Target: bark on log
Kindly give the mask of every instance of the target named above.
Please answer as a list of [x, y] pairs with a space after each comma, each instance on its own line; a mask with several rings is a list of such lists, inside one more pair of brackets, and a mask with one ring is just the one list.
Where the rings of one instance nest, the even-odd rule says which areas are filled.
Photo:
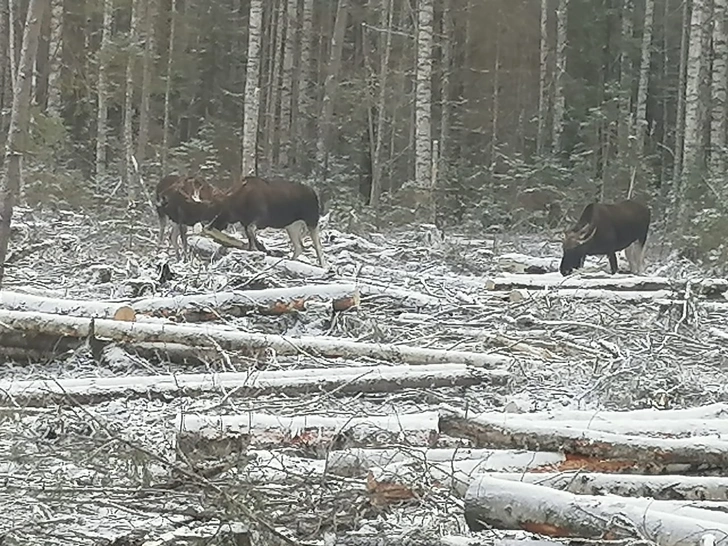
[[516, 449], [528, 449], [565, 452], [577, 469], [581, 465], [594, 470], [618, 469], [644, 473], [664, 473], [666, 468], [672, 469], [674, 465], [679, 465], [680, 472], [728, 468], [728, 441], [717, 439], [713, 437], [695, 437], [680, 439], [668, 439], [627, 436], [596, 431], [573, 429], [537, 422], [509, 424], [503, 418], [493, 419], [477, 416], [466, 419], [462, 411], [449, 409], [440, 414], [440, 432], [450, 436], [470, 438], [479, 447], [498, 447]]
[[560, 260], [556, 258], [546, 258], [530, 256], [517, 253], [507, 253], [498, 256], [498, 266], [502, 271], [520, 274], [541, 274], [558, 271]]
[[654, 541], [661, 546], [694, 546], [699, 537], [708, 530], [716, 534], [716, 546], [728, 545], [728, 525], [714, 522], [709, 511], [701, 510], [706, 519], [697, 519], [655, 509], [651, 506], [636, 504], [618, 498], [578, 495], [535, 485], [508, 481], [485, 475], [475, 479], [467, 491], [464, 508], [465, 518], [470, 529], [476, 531], [492, 526], [499, 529], [523, 530], [555, 537], [590, 537], [597, 536], [610, 539], [642, 536]]
[[3, 290], [0, 293], [0, 309], [56, 314], [85, 317], [92, 317], [128, 321], [134, 321], [134, 311], [127, 303], [65, 299], [55, 298]]
[[222, 315], [242, 316], [253, 312], [266, 315], [278, 315], [296, 311], [305, 311], [308, 302], [327, 302], [335, 312], [358, 307], [360, 303], [359, 291], [354, 283], [341, 283], [339, 284], [314, 285], [286, 288], [219, 292], [212, 294], [206, 294], [142, 299], [132, 303], [133, 308], [140, 313], [173, 318], [190, 322], [218, 319]]
[[559, 409], [529, 413], [528, 416], [530, 421], [581, 421], [594, 422], [598, 421], [619, 422], [632, 422], [637, 421], [649, 423], [658, 420], [667, 420], [672, 421], [700, 419], [710, 420], [723, 418], [728, 416], [728, 404], [719, 402], [690, 408], [668, 410], [652, 409], [654, 408], [624, 411], [594, 410], [581, 410]]
[[78, 403], [94, 403], [121, 397], [128, 398], [142, 397], [168, 399], [174, 396], [193, 396], [216, 391], [226, 397], [241, 398], [271, 394], [295, 396], [332, 391], [344, 394], [367, 392], [384, 392], [404, 389], [470, 386], [490, 381], [501, 382], [509, 377], [507, 372], [482, 370], [461, 364], [415, 366], [371, 366], [244, 373], [191, 374], [98, 378], [20, 381], [0, 381], [0, 402], [15, 402], [30, 406], [41, 406], [66, 400], [69, 395]]
[[690, 501], [695, 500], [724, 501], [728, 500], [728, 478], [722, 477], [667, 475], [646, 476], [648, 475], [591, 473], [580, 471], [567, 471], [556, 473], [528, 472], [503, 472], [494, 477], [507, 480], [525, 482], [549, 487], [581, 495], [596, 495], [611, 494], [629, 497], [642, 497], [660, 500], [679, 500]]
[[350, 477], [364, 476], [373, 467], [383, 467], [399, 463], [424, 462], [428, 464], [442, 463], [446, 468], [448, 464], [466, 461], [474, 461], [480, 465], [478, 468], [480, 472], [510, 472], [519, 473], [531, 470], [554, 468], [565, 461], [565, 457], [560, 453], [517, 450], [499, 450], [460, 448], [455, 449], [445, 448], [430, 449], [413, 447], [409, 448], [371, 449], [355, 448], [331, 452], [328, 457], [328, 470], [338, 475]]
[[[510, 365], [512, 357], [463, 351], [455, 351], [388, 344], [364, 343], [349, 340], [321, 337], [290, 337], [233, 331], [207, 326], [192, 326], [146, 323], [130, 323], [100, 319], [95, 321], [95, 332], [98, 337], [130, 343], [154, 342], [163, 343], [174, 343], [205, 347], [219, 346], [222, 350], [243, 351], [253, 354], [270, 347], [280, 356], [313, 353], [317, 353], [324, 357], [333, 358], [342, 357], [347, 358], [366, 357], [379, 359], [394, 363], [423, 364], [446, 363], [461, 363], [488, 368]], [[84, 318], [36, 313], [0, 310], [0, 323], [4, 327], [0, 332], [0, 343], [4, 333], [40, 333], [62, 337], [87, 337], [91, 320]]]

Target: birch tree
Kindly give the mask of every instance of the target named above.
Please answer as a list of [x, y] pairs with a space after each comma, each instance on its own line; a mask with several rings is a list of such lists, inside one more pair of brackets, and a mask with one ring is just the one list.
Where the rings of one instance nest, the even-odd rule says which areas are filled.
[[646, 0], [641, 51], [641, 57], [636, 112], [636, 153], [638, 160], [642, 159], [644, 148], [647, 123], [646, 114], [649, 81], [654, 15], [655, 0]]
[[321, 115], [319, 119], [319, 132], [317, 141], [316, 158], [317, 163], [316, 168], [320, 175], [327, 172], [329, 139], [333, 119], [335, 94], [338, 83], [342, 53], [344, 42], [344, 36], [347, 24], [349, 0], [338, 0], [338, 4], [335, 23], [331, 41], [331, 45], [324, 86], [324, 93], [322, 104]]
[[565, 111], [565, 101], [564, 90], [566, 74], [566, 54], [567, 38], [568, 6], [569, 0], [559, 0], [556, 15], [557, 26], [556, 59], [554, 94], [553, 122], [552, 133], [552, 149], [557, 154], [560, 150], [561, 140]]
[[[417, 42], [416, 86], [415, 97], [415, 184], [421, 189], [431, 189], [432, 163], [431, 117], [431, 101], [432, 93], [431, 86], [432, 64], [433, 30], [433, 0], [419, 0], [418, 7]], [[430, 206], [434, 205], [434, 196], [430, 195]]]
[[263, 13], [263, 0], [251, 0], [249, 12], [248, 45], [247, 55], [246, 78], [244, 93], [245, 97], [242, 148], [242, 163], [241, 170], [242, 176], [248, 176], [256, 174], [256, 160], [260, 89], [259, 85], [260, 67], [260, 55]]
[[62, 45], [64, 11], [63, 6], [63, 0], [51, 0], [50, 21], [49, 60], [48, 92], [47, 111], [50, 116], [56, 117], [60, 117], [61, 111], [61, 86]]
[[6, 142], [2, 176], [2, 195], [0, 203], [0, 286], [4, 277], [5, 265], [10, 235], [11, 223], [14, 206], [21, 187], [22, 160], [27, 145], [30, 116], [30, 103], [32, 75], [37, 52], [41, 21], [44, 12], [48, 7], [49, 0], [30, 0], [23, 35], [21, 50], [13, 94], [10, 127]]
[[298, 5], [297, 0], [287, 0], [286, 9], [286, 32], [281, 79], [280, 114], [280, 144], [279, 164], [284, 167], [288, 166], [292, 143], [295, 137], [291, 134], [292, 122], [293, 70], [294, 55], [297, 35], [296, 30], [297, 9]]
[[108, 67], [113, 19], [113, 0], [104, 0], [103, 9], [102, 38], [98, 59], [97, 117], [96, 162], [95, 169], [98, 186], [106, 175], [107, 120], [108, 114], [107, 102], [108, 96]]
[[[6, 0], [0, 0], [0, 111], [3, 111], [12, 101], [12, 87], [10, 83], [9, 52], [9, 42], [8, 38], [9, 32], [9, 15], [8, 6]], [[0, 141], [4, 141], [5, 129], [4, 117], [0, 115], [0, 134], [2, 139]]]
[[142, 65], [142, 81], [141, 96], [139, 114], [139, 122], [137, 144], [137, 160], [141, 168], [146, 156], [146, 152], [148, 141], [149, 119], [150, 103], [152, 80], [152, 72], [154, 64], [154, 35], [157, 10], [156, 0], [146, 0], [147, 10], [144, 31], [144, 51]]
[[712, 176], [722, 176], [725, 170], [726, 120], [728, 113], [726, 109], [726, 86], [728, 82], [728, 44], [726, 40], [726, 28], [725, 21], [727, 0], [714, 0], [713, 15], [713, 31], [712, 35], [713, 51], [713, 59], [711, 80], [711, 124], [710, 137], [711, 141], [710, 158], [710, 170]]
[[548, 101], [548, 69], [549, 55], [548, 32], [548, 0], [540, 0], [540, 42], [539, 87], [538, 119], [537, 140], [537, 155], [544, 155], [547, 130], [547, 118], [549, 106]]
[[135, 193], [133, 169], [133, 158], [134, 152], [132, 127], [134, 85], [134, 74], [137, 56], [139, 13], [139, 0], [132, 0], [127, 63], [126, 68], [123, 137], [123, 141], [125, 156], [123, 168], [123, 175], [127, 190], [127, 196], [130, 201], [134, 200]]
[[689, 187], [695, 183], [695, 178], [702, 163], [703, 137], [701, 102], [701, 72], [703, 65], [706, 61], [704, 34], [708, 17], [709, 0], [693, 0], [693, 6], [690, 27], [687, 63], [685, 101], [685, 132], [683, 150], [684, 170], [680, 186], [680, 227], [686, 227], [688, 210], [687, 197], [689, 193]]
[[167, 175], [167, 161], [169, 145], [170, 117], [170, 108], [171, 88], [174, 65], [174, 61], [176, 26], [176, 0], [171, 0], [170, 4], [169, 23], [169, 32], [168, 51], [165, 82], [163, 131], [162, 137], [161, 166], [162, 176]]

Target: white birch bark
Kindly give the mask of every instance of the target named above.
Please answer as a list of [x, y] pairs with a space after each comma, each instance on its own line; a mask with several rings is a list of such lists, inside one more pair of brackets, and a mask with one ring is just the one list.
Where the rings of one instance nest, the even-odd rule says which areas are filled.
[[281, 77], [279, 141], [279, 165], [287, 167], [290, 159], [291, 145], [295, 137], [291, 134], [292, 122], [293, 72], [293, 65], [297, 34], [296, 30], [297, 18], [297, 0], [286, 0], [286, 33]]
[[125, 85], [124, 120], [123, 125], [123, 141], [125, 156], [123, 168], [124, 183], [126, 183], [127, 197], [130, 202], [135, 200], [135, 181], [133, 161], [134, 148], [132, 127], [134, 85], [134, 77], [137, 55], [140, 0], [131, 0], [131, 16], [127, 57]]
[[433, 0], [419, 0], [418, 9], [416, 79], [415, 114], [415, 183], [420, 189], [430, 188], [432, 168], [431, 113], [432, 91], [431, 87], [432, 65], [433, 31]]
[[142, 69], [142, 83], [139, 114], [139, 121], [137, 145], [137, 160], [141, 169], [146, 156], [146, 150], [148, 142], [149, 118], [152, 78], [152, 71], [154, 67], [154, 62], [155, 50], [154, 46], [155, 40], [155, 25], [157, 13], [157, 0], [146, 0], [147, 6], [146, 20], [144, 27], [144, 49]]
[[15, 202], [20, 192], [21, 185], [22, 159], [26, 146], [29, 129], [31, 84], [40, 31], [41, 22], [44, 10], [48, 8], [49, 0], [30, 0], [24, 30], [21, 51], [13, 93], [13, 103], [11, 113], [10, 127], [5, 147], [4, 169], [2, 175], [2, 195], [0, 205], [0, 285], [3, 278], [10, 234], [11, 222]]
[[169, 19], [170, 23], [167, 63], [166, 70], [164, 102], [163, 138], [161, 156], [161, 169], [162, 175], [167, 174], [167, 163], [169, 144], [170, 116], [170, 105], [172, 77], [174, 66], [175, 37], [176, 33], [176, 0], [171, 0]]
[[329, 140], [332, 129], [331, 125], [333, 121], [335, 93], [337, 88], [345, 33], [347, 23], [349, 7], [349, 0], [339, 0], [332, 38], [328, 65], [326, 71], [326, 77], [324, 85], [324, 93], [319, 121], [319, 129], [316, 153], [316, 169], [320, 176], [327, 171], [329, 149]]
[[246, 73], [244, 114], [243, 127], [242, 156], [242, 165], [241, 172], [242, 176], [252, 175], [256, 173], [257, 139], [258, 129], [259, 99], [260, 55], [263, 14], [263, 0], [251, 0], [249, 13], [248, 46]]
[[548, 98], [548, 69], [549, 55], [548, 32], [548, 9], [549, 5], [548, 0], [541, 0], [540, 5], [540, 54], [539, 77], [539, 93], [538, 116], [537, 143], [537, 155], [542, 156], [545, 150], [547, 131], [547, 119], [549, 107]]
[[[10, 82], [11, 75], [9, 61], [9, 13], [7, 0], [0, 0], [0, 110], [4, 110], [6, 106], [12, 102], [12, 86]], [[5, 135], [5, 123], [1, 122], [4, 118], [0, 116], [0, 134]]]
[[18, 18], [18, 7], [17, 2], [20, 0], [7, 0], [8, 4], [8, 32], [8, 52], [10, 72], [10, 81], [14, 92], [15, 83], [17, 76], [18, 57], [19, 53], [17, 45], [16, 28], [15, 24]]
[[713, 177], [723, 176], [726, 166], [725, 157], [726, 135], [726, 117], [728, 113], [726, 109], [726, 85], [728, 85], [728, 44], [726, 40], [726, 0], [714, 0], [713, 23], [713, 58], [711, 92], [711, 128], [710, 135], [711, 143], [710, 170]]
[[62, 59], [62, 46], [63, 24], [64, 11], [63, 6], [63, 0], [51, 0], [51, 28], [49, 46], [49, 66], [47, 110], [48, 114], [53, 117], [60, 117], [61, 103], [61, 95], [60, 82]]
[[107, 119], [108, 115], [107, 105], [108, 91], [108, 61], [113, 19], [113, 6], [114, 0], [104, 0], [103, 7], [102, 39], [98, 59], [97, 117], [96, 163], [95, 167], [97, 188], [98, 190], [106, 174]]
[[558, 153], [561, 148], [561, 137], [563, 130], [563, 125], [565, 110], [565, 103], [564, 88], [566, 73], [566, 54], [567, 38], [568, 6], [569, 0], [559, 0], [557, 11], [557, 28], [556, 61], [554, 93], [553, 123], [552, 132], [552, 149], [554, 153]]
[[383, 169], [382, 152], [384, 137], [384, 124], [387, 107], [386, 101], [387, 93], [387, 84], [391, 51], [393, 9], [392, 0], [382, 0], [381, 13], [382, 28], [386, 28], [384, 39], [379, 41], [381, 48], [379, 74], [379, 93], [377, 111], [375, 138], [372, 163], [372, 184], [370, 192], [370, 204], [373, 208], [378, 206], [381, 194]]
[[647, 106], [647, 98], [649, 82], [654, 15], [655, 0], [646, 0], [645, 9], [643, 33], [641, 51], [641, 58], [636, 109], [636, 153], [638, 161], [641, 161], [644, 150], [644, 142], [646, 134], [647, 124], [646, 114]]

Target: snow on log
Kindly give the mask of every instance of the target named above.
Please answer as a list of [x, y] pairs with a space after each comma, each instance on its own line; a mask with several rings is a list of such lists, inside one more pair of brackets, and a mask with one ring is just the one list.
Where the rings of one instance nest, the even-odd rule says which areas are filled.
[[258, 450], [248, 450], [245, 454], [248, 462], [244, 467], [236, 469], [237, 481], [242, 481], [246, 483], [263, 484], [283, 484], [289, 486], [295, 480], [308, 482], [312, 479], [321, 480], [327, 470], [326, 459], [296, 457], [280, 451]]
[[626, 474], [591, 473], [578, 470], [559, 472], [503, 472], [494, 477], [507, 480], [525, 482], [549, 487], [581, 495], [590, 495], [611, 494], [629, 497], [647, 497], [659, 500], [699, 500], [728, 501], [728, 478], [720, 477], [669, 475], [648, 475]]
[[498, 256], [498, 268], [503, 271], [520, 274], [528, 273], [532, 274], [537, 273], [544, 273], [558, 271], [560, 263], [560, 260], [556, 258], [547, 258], [537, 257], [515, 253], [506, 253]]
[[664, 473], [666, 467], [672, 470], [672, 465], [679, 465], [681, 472], [687, 470], [723, 469], [728, 468], [728, 441], [712, 437], [698, 436], [674, 439], [629, 436], [598, 431], [562, 427], [557, 424], [529, 421], [510, 422], [504, 416], [493, 418], [477, 415], [466, 418], [461, 410], [449, 408], [441, 411], [440, 432], [451, 436], [468, 438], [475, 442], [477, 447], [498, 447], [516, 449], [528, 449], [552, 451], [561, 451], [570, 456], [575, 468], [580, 465], [600, 471], [600, 464], [607, 468], [628, 469], [645, 473]]
[[[651, 422], [657, 420], [667, 420], [671, 421], [686, 420], [699, 420], [703, 419], [710, 420], [723, 418], [728, 416], [728, 403], [717, 402], [701, 406], [679, 409], [666, 410], [650, 408], [624, 411], [597, 410], [576, 410], [561, 408], [538, 412], [528, 413], [529, 421], [590, 421], [627, 422], [642, 421]], [[502, 415], [494, 412], [493, 416]]]
[[0, 309], [86, 317], [92, 317], [128, 321], [134, 321], [134, 311], [126, 303], [54, 298], [3, 290], [0, 293]]
[[547, 452], [516, 450], [504, 450], [457, 448], [434, 448], [411, 447], [379, 449], [354, 448], [330, 452], [328, 459], [328, 470], [335, 474], [352, 477], [365, 475], [371, 467], [385, 467], [392, 464], [413, 462], [442, 463], [446, 466], [452, 462], [475, 461], [478, 465], [478, 472], [516, 472], [557, 467], [566, 460], [564, 455], [556, 452]]
[[499, 529], [523, 530], [553, 537], [583, 537], [598, 536], [609, 539], [634, 537], [647, 538], [662, 546], [694, 546], [699, 537], [708, 530], [716, 534], [716, 546], [725, 546], [728, 542], [728, 524], [716, 523], [708, 510], [701, 510], [707, 519], [695, 519], [694, 509], [689, 517], [654, 508], [655, 501], [651, 504], [630, 503], [630, 499], [584, 495], [578, 495], [541, 486], [505, 480], [483, 474], [472, 482], [465, 496], [464, 507], [465, 520], [471, 530], [477, 531], [492, 527]]
[[601, 274], [597, 277], [587, 276], [573, 276], [563, 277], [559, 272], [533, 275], [506, 274], [486, 280], [485, 286], [487, 290], [508, 291], [515, 289], [600, 289], [636, 291], [673, 290], [684, 290], [689, 281], [693, 293], [702, 293], [707, 296], [715, 296], [728, 291], [728, 279], [675, 280], [664, 277], [654, 277], [630, 275], [622, 275], [608, 276]]
[[225, 314], [240, 316], [253, 312], [266, 315], [278, 315], [296, 311], [305, 311], [308, 302], [327, 302], [333, 311], [341, 311], [359, 306], [360, 300], [358, 289], [352, 282], [339, 284], [311, 285], [287, 288], [220, 292], [209, 294], [191, 295], [142, 299], [132, 303], [133, 308], [139, 313], [168, 317], [172, 316], [190, 322], [206, 320], [214, 320]]
[[622, 303], [661, 302], [675, 294], [669, 290], [657, 290], [647, 291], [596, 289], [569, 288], [539, 289], [514, 288], [509, 292], [503, 294], [502, 299], [516, 303], [528, 299], [545, 299], [596, 300]]
[[[393, 363], [422, 364], [449, 363], [459, 363], [488, 368], [509, 365], [513, 359], [507, 356], [464, 351], [424, 348], [401, 345], [358, 342], [344, 339], [323, 337], [300, 337], [296, 338], [277, 335], [241, 332], [207, 325], [194, 326], [137, 322], [126, 322], [98, 319], [95, 323], [95, 333], [98, 337], [130, 343], [154, 342], [183, 344], [192, 346], [209, 347], [219, 346], [223, 350], [248, 352], [254, 354], [269, 347], [282, 356], [314, 353], [327, 358], [348, 358], [369, 357]], [[65, 337], [87, 337], [91, 320], [85, 318], [39, 313], [0, 310], [0, 342], [4, 332], [40, 333]]]
[[179, 413], [175, 422], [177, 445], [187, 457], [194, 453], [194, 458], [205, 457], [212, 453], [215, 458], [226, 457], [242, 443], [246, 448], [267, 449], [286, 447], [295, 447], [299, 449], [313, 449], [315, 453], [323, 455], [327, 450], [366, 445], [408, 444], [421, 445], [433, 445], [438, 440], [438, 412], [431, 411], [422, 413], [385, 415], [381, 416], [338, 416], [308, 415], [282, 416], [251, 412], [235, 415], [204, 416]]
[[140, 546], [161, 546], [181, 544], [228, 544], [251, 545], [251, 535], [247, 526], [242, 523], [213, 520], [202, 523], [196, 522], [164, 533], [155, 538], [143, 541]]
[[503, 382], [509, 375], [507, 371], [489, 371], [462, 364], [443, 364], [415, 366], [371, 366], [255, 372], [249, 373], [232, 372], [205, 374], [189, 374], [45, 380], [20, 381], [8, 380], [0, 381], [0, 402], [22, 402], [26, 405], [37, 406], [71, 397], [79, 403], [92, 403], [121, 397], [168, 398], [172, 396], [192, 396], [213, 392], [232, 397], [261, 396], [271, 394], [295, 396], [314, 392], [321, 393], [335, 390], [339, 393], [385, 392], [407, 389], [470, 386], [490, 381]]

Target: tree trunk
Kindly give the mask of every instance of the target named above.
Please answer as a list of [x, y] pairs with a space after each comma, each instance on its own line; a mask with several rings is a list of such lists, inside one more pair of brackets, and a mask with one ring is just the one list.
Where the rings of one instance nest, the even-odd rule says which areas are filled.
[[168, 52], [166, 72], [164, 102], [164, 112], [161, 159], [161, 172], [162, 176], [166, 176], [168, 167], [167, 162], [169, 146], [170, 118], [170, 107], [171, 91], [174, 63], [175, 40], [176, 30], [176, 0], [171, 0], [169, 18], [169, 33]]
[[549, 5], [548, 0], [541, 0], [540, 5], [540, 53], [539, 76], [539, 93], [538, 116], [537, 143], [537, 156], [543, 156], [547, 139], [547, 119], [549, 107], [548, 84], [549, 42], [548, 44], [548, 9]]
[[646, 113], [649, 82], [654, 14], [655, 0], [646, 0], [643, 32], [641, 52], [641, 57], [636, 112], [636, 165], [642, 164], [647, 125]]
[[[0, 112], [5, 111], [12, 103], [12, 89], [11, 74], [9, 60], [9, 54], [10, 50], [9, 43], [9, 13], [7, 0], [0, 0]], [[6, 136], [6, 127], [5, 116], [0, 115], [0, 143], [4, 144]]]
[[726, 28], [725, 21], [727, 0], [714, 0], [713, 25], [713, 58], [711, 92], [711, 126], [710, 137], [711, 141], [710, 156], [710, 170], [712, 177], [719, 178], [723, 176], [726, 166], [725, 158], [726, 136], [726, 117], [728, 113], [726, 106], [726, 87], [728, 83], [728, 44], [726, 40]]
[[22, 157], [26, 149], [30, 117], [30, 102], [32, 74], [36, 56], [41, 22], [44, 10], [48, 7], [49, 0], [30, 0], [25, 24], [19, 65], [14, 87], [10, 126], [5, 149], [4, 169], [2, 179], [2, 199], [0, 206], [0, 284], [2, 283], [10, 235], [11, 222], [15, 201], [20, 192], [21, 182]]
[[306, 152], [309, 148], [309, 140], [311, 136], [311, 121], [313, 117], [314, 103], [312, 95], [314, 72], [311, 65], [314, 36], [313, 29], [313, 0], [303, 0], [300, 42], [300, 52], [298, 84], [297, 109], [298, 121], [296, 128], [297, 138], [294, 139], [294, 151], [296, 164], [303, 167], [303, 172], [309, 172], [310, 166], [310, 161]]
[[[489, 169], [492, 176], [495, 172], [498, 152], [498, 123], [500, 104], [499, 96], [500, 92], [500, 34], [501, 26], [499, 21], [496, 25], [495, 40], [495, 52], [492, 76], [493, 83], [492, 92], [492, 118], [490, 156], [490, 162]], [[494, 15], [500, 19], [501, 14], [498, 13]]]
[[294, 57], [297, 35], [296, 31], [297, 17], [297, 0], [287, 0], [286, 17], [286, 35], [281, 78], [280, 115], [279, 138], [279, 165], [285, 168], [289, 163], [292, 150], [291, 143], [296, 139], [291, 131], [292, 125], [293, 69]]
[[332, 130], [335, 94], [338, 83], [338, 79], [344, 42], [344, 37], [347, 24], [349, 0], [339, 0], [331, 43], [331, 47], [324, 86], [324, 93], [319, 121], [319, 130], [316, 153], [316, 167], [319, 178], [323, 178], [328, 174], [329, 141]]
[[97, 99], [98, 103], [97, 120], [96, 163], [96, 177], [97, 191], [101, 189], [106, 173], [107, 120], [108, 114], [107, 102], [108, 96], [108, 66], [113, 19], [114, 0], [104, 0], [103, 11], [102, 41], [99, 52], [98, 69], [98, 80]]
[[242, 163], [241, 170], [242, 176], [254, 175], [257, 170], [256, 162], [257, 151], [258, 120], [260, 107], [259, 102], [260, 89], [259, 85], [260, 67], [260, 55], [263, 14], [263, 0], [251, 0], [249, 13], [248, 46], [246, 72], [244, 114], [242, 148]]
[[127, 55], [124, 104], [123, 141], [125, 156], [122, 172], [129, 202], [134, 202], [136, 191], [133, 161], [134, 150], [132, 126], [134, 86], [134, 76], [137, 57], [140, 0], [131, 0], [131, 15]]
[[11, 84], [14, 94], [14, 88], [17, 76], [19, 54], [17, 42], [16, 29], [16, 23], [18, 20], [18, 4], [19, 0], [7, 0], [8, 10], [8, 27], [9, 31], [8, 36], [8, 52]]
[[[432, 98], [431, 80], [432, 72], [433, 24], [433, 0], [419, 0], [418, 9], [417, 38], [416, 85], [415, 108], [415, 171], [414, 176], [416, 186], [422, 191], [431, 187], [432, 164], [431, 116]], [[434, 206], [434, 195], [430, 195], [428, 206], [429, 209]], [[434, 216], [428, 220], [434, 223]], [[429, 217], [432, 211], [427, 211]]]
[[384, 138], [384, 125], [387, 108], [387, 82], [389, 70], [389, 63], [391, 52], [393, 8], [392, 0], [382, 0], [381, 19], [381, 25], [385, 30], [384, 40], [379, 40], [381, 50], [380, 54], [379, 81], [379, 93], [377, 111], [376, 128], [374, 132], [374, 145], [372, 163], [372, 183], [370, 193], [370, 205], [376, 209], [379, 204], [381, 194], [383, 169], [382, 150]]
[[144, 38], [145, 42], [144, 46], [141, 95], [139, 115], [138, 140], [137, 145], [137, 159], [140, 171], [145, 159], [148, 140], [149, 121], [152, 74], [155, 58], [154, 36], [157, 11], [156, 0], [146, 0], [147, 9], [144, 33]]
[[270, 22], [275, 28], [275, 40], [271, 32], [271, 39], [273, 43], [273, 53], [270, 59], [270, 70], [271, 82], [267, 104], [266, 126], [267, 132], [266, 162], [268, 169], [275, 167], [279, 158], [280, 127], [279, 120], [279, 110], [281, 95], [281, 81], [283, 58], [283, 45], [286, 28], [285, 20], [286, 10], [285, 3], [290, 0], [278, 0], [277, 12], [274, 12]]
[[628, 171], [630, 150], [631, 116], [632, 71], [631, 50], [633, 31], [633, 13], [634, 9], [633, 0], [623, 0], [621, 14], [622, 22], [621, 31], [620, 70], [620, 80], [618, 130], [618, 146], [619, 168], [620, 174], [617, 178], [616, 189], [616, 195], [623, 195], [627, 190], [624, 173]]
[[38, 107], [40, 111], [45, 112], [47, 107], [48, 77], [49, 79], [49, 48], [51, 29], [51, 10], [45, 10], [41, 24], [39, 35], [39, 40], [36, 58], [36, 63], [32, 85], [33, 98], [32, 101]]
[[682, 25], [678, 87], [678, 98], [675, 128], [674, 162], [673, 169], [673, 189], [674, 193], [673, 197], [675, 208], [679, 205], [678, 201], [681, 183], [680, 182], [683, 170], [683, 147], [685, 136], [685, 95], [686, 89], [687, 55], [689, 38], [691, 6], [690, 2], [684, 1], [682, 4]]
[[564, 90], [566, 75], [566, 54], [567, 38], [568, 6], [569, 0], [559, 0], [556, 16], [557, 16], [557, 32], [556, 55], [555, 83], [554, 88], [554, 108], [552, 134], [552, 151], [558, 154], [561, 150], [561, 136], [563, 131], [563, 127], [565, 111], [565, 101]]
[[679, 207], [680, 215], [678, 224], [681, 229], [686, 229], [690, 209], [688, 201], [691, 193], [690, 188], [695, 187], [704, 159], [704, 153], [703, 106], [701, 102], [701, 73], [704, 65], [707, 61], [707, 53], [704, 48], [704, 41], [710, 0], [693, 0], [693, 8], [690, 23], [689, 44], [688, 48], [685, 99], [685, 131], [683, 147], [683, 174], [681, 178], [679, 198]]
[[50, 116], [60, 118], [61, 112], [61, 94], [62, 48], [64, 8], [63, 0], [51, 0], [51, 7], [50, 20], [51, 28], [49, 46], [49, 69], [48, 84], [47, 111]]
[[450, 143], [451, 107], [450, 94], [451, 96], [451, 72], [453, 65], [453, 49], [455, 30], [452, 9], [452, 0], [443, 0], [442, 9], [442, 37], [440, 38], [441, 56], [441, 78], [440, 82], [441, 102], [440, 137], [440, 150], [439, 159], [441, 165], [449, 165]]

